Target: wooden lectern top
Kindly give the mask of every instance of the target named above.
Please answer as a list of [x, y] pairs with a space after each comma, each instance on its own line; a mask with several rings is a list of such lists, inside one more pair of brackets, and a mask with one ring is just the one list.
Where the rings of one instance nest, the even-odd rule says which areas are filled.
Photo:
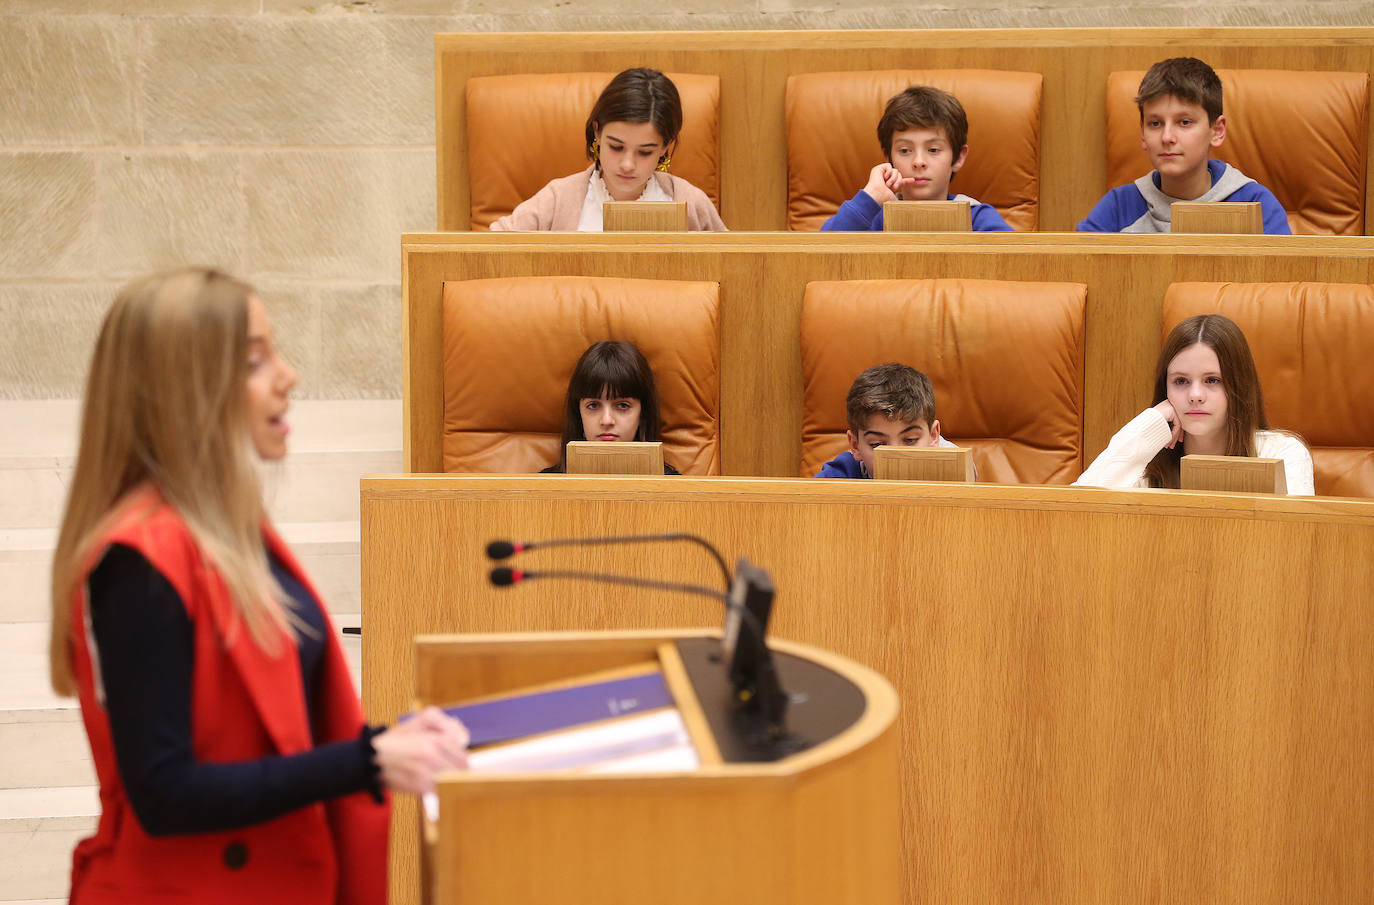
[[971, 218], [971, 205], [966, 201], [947, 201], [888, 201], [883, 207], [884, 231], [903, 232], [968, 232], [972, 231]]
[[571, 474], [636, 475], [663, 476], [664, 472], [662, 442], [626, 442], [570, 441], [566, 449], [566, 473]]
[[1261, 206], [1259, 202], [1174, 202], [1171, 206], [1171, 232], [1177, 234], [1260, 234], [1264, 233]]
[[1181, 460], [1180, 489], [1213, 492], [1227, 492], [1287, 494], [1286, 477], [1282, 459], [1229, 456], [1184, 455]]
[[880, 480], [934, 481], [971, 483], [976, 479], [971, 450], [966, 448], [934, 447], [897, 447], [881, 446], [874, 449], [874, 479]]
[[566, 679], [584, 673], [657, 661], [695, 743], [705, 734], [724, 757], [691, 770], [647, 773], [591, 773], [565, 769], [534, 773], [448, 772], [438, 782], [438, 822], [422, 821], [422, 881], [428, 901], [451, 902], [498, 901], [506, 905], [648, 901], [678, 905], [729, 901], [895, 905], [899, 897], [896, 694], [887, 680], [860, 664], [806, 645], [771, 642], [784, 685], [794, 694], [787, 731], [808, 737], [805, 749], [763, 763], [748, 754], [753, 747], [720, 695], [729, 690], [711, 679], [724, 673], [718, 633], [702, 631], [440, 635], [417, 637], [417, 705], [448, 702], [457, 687], [476, 697]]
[[603, 232], [625, 231], [658, 232], [686, 232], [690, 228], [686, 202], [627, 202], [609, 201], [603, 203]]

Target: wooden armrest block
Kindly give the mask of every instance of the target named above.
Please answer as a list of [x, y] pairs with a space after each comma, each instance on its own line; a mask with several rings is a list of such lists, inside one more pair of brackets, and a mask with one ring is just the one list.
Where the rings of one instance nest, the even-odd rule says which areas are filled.
[[928, 447], [882, 447], [874, 449], [874, 478], [880, 480], [934, 481], [970, 483], [974, 481], [974, 469], [971, 450], [966, 448]]
[[662, 442], [628, 442], [572, 441], [567, 444], [566, 469], [567, 474], [597, 474], [662, 476], [664, 472]]
[[1180, 489], [1202, 491], [1287, 494], [1286, 479], [1282, 459], [1223, 456], [1185, 455], [1181, 461]]
[[966, 201], [890, 201], [883, 204], [884, 231], [922, 232], [971, 231], [971, 205]]
[[603, 231], [687, 232], [689, 227], [686, 202], [622, 202], [610, 201], [603, 203]]
[[1171, 206], [1171, 232], [1176, 233], [1203, 234], [1260, 234], [1264, 233], [1261, 207], [1259, 202], [1174, 202]]

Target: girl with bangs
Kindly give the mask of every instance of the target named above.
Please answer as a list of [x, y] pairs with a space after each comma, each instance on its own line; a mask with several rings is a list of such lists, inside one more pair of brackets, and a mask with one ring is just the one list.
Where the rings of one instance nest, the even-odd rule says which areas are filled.
[[[565, 416], [558, 462], [540, 473], [566, 473], [566, 444], [575, 441], [625, 441], [658, 442], [662, 440], [658, 399], [652, 371], [642, 353], [631, 343], [623, 341], [600, 341], [589, 347], [575, 365], [565, 398]], [[664, 474], [678, 475], [678, 470], [665, 461]]]
[[1074, 485], [1114, 488], [1145, 487], [1179, 488], [1181, 459], [1186, 454], [1244, 456], [1282, 459], [1289, 495], [1314, 495], [1314, 479], [1311, 454], [1299, 436], [1271, 428], [1265, 413], [1260, 383], [1248, 344], [1238, 325], [1221, 314], [1191, 316], [1176, 326], [1166, 339], [1157, 362], [1154, 396], [1156, 403], [1122, 428]]
[[289, 396], [298, 375], [278, 352], [265, 308], [249, 286], [213, 270], [191, 269], [139, 278], [121, 290], [99, 333], [85, 394], [79, 451], [53, 561], [50, 673], [55, 692], [78, 697], [99, 783], [101, 812], [95, 835], [78, 843], [73, 860], [71, 899], [84, 905], [151, 901], [384, 905], [389, 807], [386, 791], [428, 792], [438, 771], [465, 766], [467, 734], [462, 724], [433, 709], [390, 729], [366, 726], [341, 646], [317, 592], [266, 517], [254, 460], [275, 461], [287, 454]]

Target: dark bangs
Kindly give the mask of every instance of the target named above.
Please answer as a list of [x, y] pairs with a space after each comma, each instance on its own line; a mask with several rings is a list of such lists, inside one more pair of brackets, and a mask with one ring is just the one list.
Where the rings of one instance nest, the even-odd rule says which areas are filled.
[[661, 422], [654, 378], [648, 362], [633, 343], [622, 341], [600, 341], [589, 347], [578, 361], [570, 378], [565, 403], [565, 420], [562, 434], [559, 464], [566, 467], [566, 443], [576, 440], [584, 440], [579, 402], [585, 398], [601, 398], [603, 394], [613, 398], [635, 398], [641, 403], [640, 418], [636, 441], [661, 441]]
[[654, 392], [652, 375], [643, 357], [633, 345], [621, 342], [603, 341], [590, 347], [575, 369], [569, 384], [569, 396], [576, 400], [606, 396], [613, 398], [635, 398], [641, 401]]

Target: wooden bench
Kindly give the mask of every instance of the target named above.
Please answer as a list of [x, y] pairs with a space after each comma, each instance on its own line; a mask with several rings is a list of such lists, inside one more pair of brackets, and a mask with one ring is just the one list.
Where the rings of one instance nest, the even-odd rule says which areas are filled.
[[[907, 69], [1011, 69], [1042, 74], [1039, 230], [1071, 231], [1107, 189], [1106, 102], [1109, 76], [1113, 71], [1140, 70], [1165, 57], [1196, 55], [1218, 69], [1374, 72], [1374, 28], [1224, 28], [940, 29], [936, 30], [463, 34], [436, 35], [438, 187], [438, 229], [469, 229], [469, 178], [465, 129], [465, 84], [468, 77], [500, 74], [617, 71], [637, 65], [720, 77], [721, 213], [727, 225], [736, 230], [785, 230], [789, 189], [784, 121], [784, 95], [788, 76], [813, 72]], [[1374, 203], [1366, 160], [1364, 210]]]
[[[1108, 236], [1024, 234], [876, 234], [853, 237], [802, 233], [653, 235], [448, 233], [406, 235], [403, 240], [405, 467], [408, 472], [442, 472], [443, 374], [441, 307], [445, 280], [542, 275], [571, 275], [712, 281], [720, 285], [721, 337], [721, 439], [724, 474], [795, 477], [801, 466], [802, 370], [799, 337], [803, 295], [808, 282], [826, 280], [949, 278], [1079, 282], [1088, 286], [1082, 449], [1085, 463], [1104, 448], [1114, 431], [1149, 404], [1165, 294], [1171, 283], [1190, 281], [1374, 283], [1374, 239], [1331, 237]], [[947, 412], [949, 435], [958, 439], [956, 412]]]

